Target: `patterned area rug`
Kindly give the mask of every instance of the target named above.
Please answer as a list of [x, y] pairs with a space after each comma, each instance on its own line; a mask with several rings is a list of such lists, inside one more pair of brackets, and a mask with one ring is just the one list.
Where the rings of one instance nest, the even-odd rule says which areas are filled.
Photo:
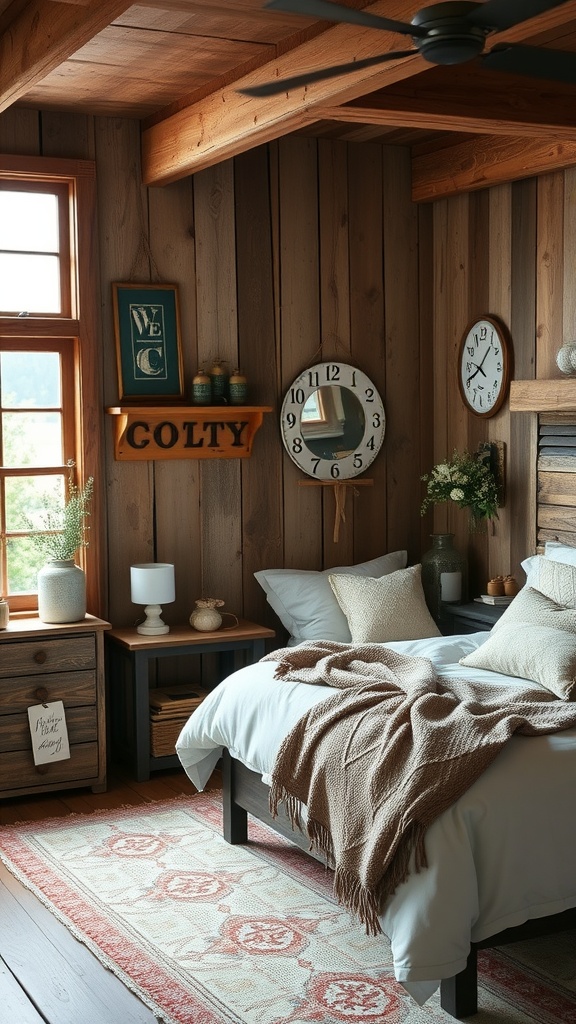
[[[319, 864], [260, 824], [253, 823], [248, 847], [231, 847], [221, 838], [221, 806], [219, 796], [212, 793], [122, 810], [5, 827], [0, 834], [0, 856], [10, 870], [42, 900], [92, 952], [168, 1024], [422, 1024], [454, 1020], [441, 1009], [436, 996], [420, 1009], [394, 980], [389, 946], [383, 937], [369, 938], [332, 899], [330, 874]], [[576, 1024], [576, 933], [566, 934], [484, 953], [480, 960], [479, 1014], [473, 1020], [479, 1024]]]

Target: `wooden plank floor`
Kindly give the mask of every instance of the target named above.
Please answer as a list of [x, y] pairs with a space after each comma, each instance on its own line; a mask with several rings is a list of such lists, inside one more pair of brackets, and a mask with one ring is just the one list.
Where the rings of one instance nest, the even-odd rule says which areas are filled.
[[[4, 866], [0, 864], [0, 1021], [12, 1024], [158, 1024], [155, 1015], [109, 971], [26, 889], [14, 879]], [[139, 783], [114, 772], [106, 793], [92, 794], [90, 790], [69, 790], [53, 794], [10, 799], [0, 802], [0, 826], [19, 821], [31, 821], [133, 805], [173, 798], [180, 794], [192, 794], [196, 791], [182, 770], [155, 773], [148, 782]], [[220, 775], [216, 772], [211, 781], [212, 789], [220, 786]]]

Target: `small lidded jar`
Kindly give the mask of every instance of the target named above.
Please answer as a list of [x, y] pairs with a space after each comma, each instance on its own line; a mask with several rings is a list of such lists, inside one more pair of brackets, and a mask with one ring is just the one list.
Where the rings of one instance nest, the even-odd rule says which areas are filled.
[[203, 368], [199, 368], [197, 373], [193, 379], [192, 386], [192, 391], [193, 403], [197, 405], [210, 405], [212, 401], [212, 385], [210, 376], [206, 374]]
[[504, 577], [500, 575], [493, 578], [487, 583], [487, 595], [492, 596], [504, 596], [505, 592]]
[[248, 388], [246, 376], [241, 374], [238, 367], [233, 372], [229, 379], [228, 386], [229, 400], [231, 405], [246, 405], [248, 396]]

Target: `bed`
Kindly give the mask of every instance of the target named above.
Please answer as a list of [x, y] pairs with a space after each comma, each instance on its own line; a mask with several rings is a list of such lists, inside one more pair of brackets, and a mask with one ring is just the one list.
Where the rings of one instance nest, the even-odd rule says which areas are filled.
[[[573, 812], [576, 771], [576, 727], [538, 737], [513, 736], [493, 763], [451, 807], [437, 818], [425, 834], [427, 868], [410, 874], [381, 909], [380, 924], [391, 943], [396, 978], [421, 1006], [440, 986], [442, 1007], [457, 1019], [476, 1012], [476, 952], [479, 948], [571, 926], [576, 923], [576, 817]], [[306, 850], [310, 842], [281, 815], [272, 820], [268, 808], [270, 774], [284, 736], [311, 707], [326, 699], [326, 687], [274, 678], [277, 662], [272, 658], [244, 668], [223, 680], [194, 712], [177, 741], [177, 751], [184, 769], [197, 789], [202, 790], [222, 757], [225, 839], [234, 844], [247, 840], [247, 813], [265, 821]], [[538, 557], [529, 569], [528, 583], [491, 632], [444, 637], [434, 628], [416, 639], [386, 640], [383, 646], [398, 653], [428, 658], [441, 680], [470, 679], [486, 688], [487, 695], [495, 686], [540, 687], [560, 698], [563, 708], [576, 697], [576, 569]], [[418, 596], [419, 633], [427, 631], [416, 572], [393, 569], [382, 578], [362, 577], [352, 595], [356, 613], [364, 590], [371, 590], [369, 607], [374, 606], [373, 584], [387, 578], [386, 593], [409, 578], [411, 591]], [[394, 602], [390, 613], [404, 623], [415, 618], [406, 612], [406, 592], [404, 605]], [[342, 643], [359, 643], [354, 615], [346, 616], [351, 636]], [[366, 606], [363, 610], [361, 630], [366, 628]]]

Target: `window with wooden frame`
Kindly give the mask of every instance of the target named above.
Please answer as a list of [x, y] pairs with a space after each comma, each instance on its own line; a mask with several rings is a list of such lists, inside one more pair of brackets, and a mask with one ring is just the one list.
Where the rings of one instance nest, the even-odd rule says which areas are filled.
[[0, 156], [0, 592], [9, 599], [11, 613], [33, 613], [37, 607], [37, 572], [45, 558], [33, 537], [42, 527], [43, 509], [65, 499], [72, 462], [75, 483], [80, 487], [93, 475], [95, 486], [90, 518], [89, 546], [77, 553], [77, 561], [86, 569], [88, 611], [103, 616], [102, 571], [103, 559], [102, 522], [98, 492], [104, 493], [101, 459], [100, 369], [97, 359], [97, 294], [95, 238], [95, 176], [92, 162]]

